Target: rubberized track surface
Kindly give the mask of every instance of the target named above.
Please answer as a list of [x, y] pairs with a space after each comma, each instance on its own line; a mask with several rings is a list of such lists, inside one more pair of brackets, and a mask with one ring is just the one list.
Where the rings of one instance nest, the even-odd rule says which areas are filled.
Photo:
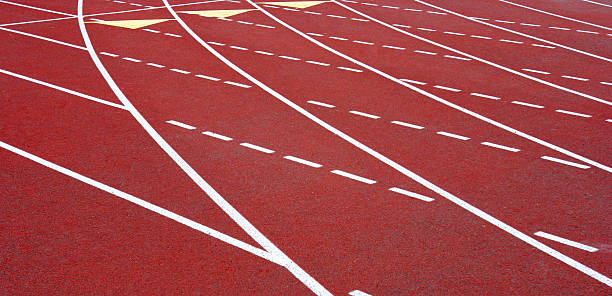
[[0, 290], [5, 294], [371, 295], [610, 295], [612, 284], [611, 172], [612, 84], [612, 3], [604, 1], [531, 1], [363, 0], [287, 2], [152, 0], [78, 0], [72, 1], [0, 0], [0, 252]]

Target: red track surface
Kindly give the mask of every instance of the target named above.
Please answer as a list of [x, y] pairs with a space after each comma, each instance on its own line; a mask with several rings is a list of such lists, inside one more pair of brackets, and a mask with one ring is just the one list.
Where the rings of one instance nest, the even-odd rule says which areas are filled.
[[[170, 1], [142, 0], [124, 1], [96, 0], [72, 1], [0, 0], [0, 95], [1, 291], [13, 294], [349, 295], [609, 295], [612, 282], [611, 174], [612, 77], [612, 10], [610, 2], [566, 1], [410, 1], [392, 0], [329, 2], [299, 9], [259, 4], [258, 9], [223, 19], [180, 13], [184, 11], [255, 9], [249, 1]], [[103, 25], [98, 21], [172, 19], [137, 29]], [[578, 243], [580, 248], [536, 235], [543, 232]], [[425, 201], [390, 190], [395, 187], [424, 196]], [[82, 2], [85, 26], [79, 27], [78, 2]]]

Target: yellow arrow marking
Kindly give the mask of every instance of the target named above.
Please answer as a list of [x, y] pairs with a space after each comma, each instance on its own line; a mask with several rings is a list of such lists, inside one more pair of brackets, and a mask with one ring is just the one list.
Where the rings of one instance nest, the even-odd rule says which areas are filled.
[[283, 6], [297, 8], [306, 8], [324, 3], [331, 2], [329, 1], [293, 1], [291, 2], [261, 2], [258, 4], [267, 4], [279, 6]]
[[174, 19], [150, 19], [148, 20], [132, 20], [110, 21], [105, 21], [89, 22], [87, 23], [92, 23], [112, 26], [125, 28], [132, 29], [139, 29], [148, 26], [168, 21], [172, 20]]
[[229, 17], [243, 13], [250, 11], [257, 10], [255, 9], [244, 9], [242, 10], [216, 10], [194, 11], [182, 11], [182, 13], [192, 14], [196, 14], [201, 16], [210, 17], [224, 18]]

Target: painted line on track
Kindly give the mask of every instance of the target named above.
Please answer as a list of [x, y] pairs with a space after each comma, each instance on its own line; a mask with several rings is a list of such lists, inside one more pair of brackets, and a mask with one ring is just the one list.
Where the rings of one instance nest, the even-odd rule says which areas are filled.
[[580, 164], [573, 162], [568, 161], [553, 157], [547, 156], [543, 156], [540, 158], [547, 160], [558, 163], [562, 164], [579, 168], [583, 169], [587, 169], [591, 167], [581, 164]]
[[349, 173], [344, 171], [338, 170], [333, 170], [330, 172], [350, 179], [364, 183], [371, 185], [376, 183], [376, 181], [363, 177]]
[[391, 187], [393, 188], [389, 188], [389, 191], [395, 192], [399, 194], [400, 194], [414, 198], [427, 202], [435, 201], [434, 200], [434, 199], [420, 194], [409, 191], [395, 187]]
[[202, 134], [218, 139], [225, 141], [231, 141], [234, 139], [230, 137], [229, 137], [216, 133], [209, 131], [204, 131], [206, 132], [202, 132]]
[[534, 234], [534, 235], [551, 240], [570, 246], [590, 252], [597, 252], [599, 248], [597, 248], [583, 244], [573, 241], [554, 235], [545, 232], [539, 231], [535, 233]]
[[295, 162], [305, 165], [315, 168], [319, 168], [323, 166], [323, 165], [316, 163], [300, 158], [293, 156], [284, 156], [285, 159]]
[[264, 153], [269, 154], [275, 153], [275, 151], [270, 149], [265, 148], [260, 146], [244, 142], [245, 143], [240, 143], [241, 146], [252, 149], [253, 150], [259, 151]]

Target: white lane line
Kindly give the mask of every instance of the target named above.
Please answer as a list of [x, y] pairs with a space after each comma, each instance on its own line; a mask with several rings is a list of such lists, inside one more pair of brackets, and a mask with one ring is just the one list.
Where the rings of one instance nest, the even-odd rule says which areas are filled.
[[545, 108], [544, 106], [532, 104], [519, 101], [513, 101], [510, 103], [515, 104], [529, 107], [536, 108], [540, 109]]
[[498, 41], [503, 42], [517, 44], [522, 44], [525, 42], [510, 40], [505, 39], [501, 39]]
[[326, 63], [319, 62], [315, 61], [306, 61], [304, 62], [317, 65], [324, 66], [330, 66], [330, 64]]
[[415, 129], [424, 129], [424, 127], [422, 126], [412, 124], [399, 121], [391, 121], [392, 124], [394, 124], [398, 125]]
[[345, 41], [346, 41], [349, 39], [335, 36], [331, 36], [327, 38], [338, 40]]
[[52, 10], [36, 7], [22, 4], [10, 2], [8, 1], [0, 0], [0, 3], [3, 3], [11, 5], [18, 6], [30, 9], [47, 12], [51, 13], [58, 14], [66, 16], [70, 16], [74, 17], [76, 15], [67, 13]]
[[481, 94], [479, 93], [470, 93], [470, 95], [476, 96], [489, 99], [496, 100], [500, 100], [501, 98], [493, 96]]
[[369, 45], [374, 45], [374, 43], [370, 42], [355, 40], [352, 41], [352, 42], [360, 44]]
[[322, 165], [317, 163], [312, 162], [304, 159], [292, 156], [284, 156], [285, 159], [299, 163], [305, 165], [316, 168], [318, 168], [322, 167]]
[[303, 11], [304, 13], [316, 15], [322, 15], [322, 13], [310, 11]]
[[489, 40], [493, 38], [490, 37], [477, 35], [470, 35], [470, 37], [474, 38], [485, 39]]
[[446, 31], [442, 33], [453, 35], [464, 36], [467, 34], [454, 32]]
[[531, 44], [532, 46], [546, 48], [552, 49], [556, 48], [556, 47], [544, 45], [536, 44]]
[[582, 30], [575, 30], [578, 32], [590, 34], [601, 34], [598, 32], [590, 31]]
[[296, 12], [297, 12], [301, 11], [296, 9], [291, 8], [281, 8], [284, 10]]
[[215, 45], [220, 46], [224, 46], [227, 44], [216, 42], [209, 41], [206, 43]]
[[370, 294], [368, 294], [359, 290], [354, 290], [348, 293], [348, 294], [352, 296], [373, 296]]
[[147, 63], [146, 65], [158, 68], [162, 68], [166, 67], [166, 66], [154, 63]]
[[560, 163], [566, 165], [575, 167], [583, 169], [587, 169], [591, 167], [589, 166], [568, 161], [553, 157], [547, 156], [543, 156], [540, 158], [554, 162]]
[[549, 12], [538, 9], [523, 5], [504, 0], [499, 0], [499, 1], [512, 5], [524, 8], [530, 10], [539, 12], [545, 14], [568, 20], [588, 25], [608, 30], [612, 30], [612, 28], [610, 28], [603, 26], [576, 19], [564, 16]]
[[343, 16], [333, 15], [326, 15], [329, 17], [336, 18], [345, 19], [348, 17]]
[[552, 73], [548, 72], [536, 70], [526, 68], [522, 68], [524, 69], [520, 69], [524, 71], [531, 72], [541, 74], [548, 75]]
[[467, 61], [471, 61], [471, 59], [463, 57], [459, 57], [450, 55], [444, 55], [444, 57], [454, 59]]
[[270, 56], [272, 56], [275, 54], [268, 52], [263, 51], [255, 50], [257, 51], [253, 51], [256, 53]]
[[382, 7], [386, 8], [395, 9], [400, 9], [400, 7], [394, 6], [383, 5]]
[[224, 81], [223, 83], [231, 85], [240, 87], [245, 88], [251, 88], [251, 86], [249, 85], [247, 85], [235, 82], [229, 81]]
[[397, 24], [393, 24], [394, 26], [406, 28], [411, 28], [411, 26], [407, 25]]
[[419, 28], [416, 29], [418, 30], [427, 31], [434, 32], [438, 30], [432, 29], [419, 27]]
[[432, 87], [436, 88], [449, 91], [456, 92], [462, 92], [460, 91], [462, 90], [453, 88], [437, 85], [436, 85]]
[[202, 132], [202, 134], [218, 139], [225, 141], [231, 141], [234, 140], [230, 137], [229, 137], [222, 135], [209, 131], [204, 131], [206, 132]]
[[237, 20], [237, 22], [242, 24], [253, 25], [253, 23], [239, 20], [238, 22]]
[[277, 27], [267, 25], [259, 24], [255, 24], [255, 26], [260, 27], [272, 29], [274, 29]]
[[357, 72], [363, 72], [363, 70], [353, 69], [354, 68], [342, 67], [340, 66], [336, 68], [344, 70], [348, 71]]
[[183, 74], [190, 74], [191, 72], [179, 69], [173, 68], [172, 69], [168, 69], [171, 71]]
[[128, 57], [124, 57], [121, 59], [125, 60], [138, 63], [143, 61], [136, 59]]
[[329, 108], [334, 108], [337, 106], [333, 105], [324, 103], [316, 101], [310, 100], [306, 102], [308, 103], [324, 107]]
[[351, 18], [351, 20], [365, 22], [369, 22], [369, 20], [357, 18]]
[[309, 32], [311, 33], [305, 33], [312, 36], [322, 37], [324, 36], [323, 34], [315, 33]]
[[381, 117], [379, 116], [378, 116], [362, 112], [356, 111], [349, 111], [349, 113], [364, 117], [375, 119], [379, 119]]
[[583, 117], [588, 118], [592, 117], [593, 116], [581, 113], [573, 112], [560, 109], [556, 109], [555, 112], [567, 114], [575, 116]]
[[602, 82], [604, 81], [600, 82], [601, 84], [608, 85], [612, 86], [612, 83], [610, 82]]
[[554, 235], [540, 231], [537, 232], [533, 234], [540, 237], [541, 237], [561, 243], [570, 246], [590, 252], [597, 252], [598, 250], [597, 248], [583, 244], [573, 241]]
[[513, 24], [516, 22], [512, 21], [498, 20], [494, 20], [494, 22], [506, 23]]
[[426, 11], [427, 13], [434, 14], [443, 15], [447, 15], [447, 13], [442, 12], [430, 11]]
[[437, 55], [437, 53], [425, 51], [418, 50], [414, 50], [415, 53], [418, 53], [430, 55]]
[[244, 51], [247, 51], [248, 49], [243, 47], [235, 46], [231, 45], [233, 46], [228, 46], [231, 48]]
[[394, 192], [404, 195], [421, 200], [426, 202], [430, 202], [435, 200], [435, 199], [416, 193], [399, 188], [395, 187], [393, 187], [388, 189], [388, 190]]
[[24, 80], [44, 86], [60, 91], [73, 95], [89, 100], [107, 105], [113, 107], [125, 110], [127, 109], [122, 105], [104, 100], [91, 96], [72, 90], [62, 87], [46, 82], [39, 80], [6, 70], [0, 69], [0, 73], [1, 73], [17, 78]]
[[365, 5], [372, 6], [380, 6], [378, 4], [368, 3], [363, 2], [359, 4]]
[[582, 1], [594, 4], [608, 7], [612, 7], [612, 5], [605, 4], [589, 0], [582, 0]]
[[409, 83], [411, 83], [419, 85], [425, 85], [428, 83], [413, 80], [407, 79], [399, 79], [399, 80]]
[[119, 55], [106, 52], [100, 52], [101, 55], [104, 55], [112, 57], [118, 57]]
[[346, 172], [339, 170], [333, 170], [330, 172], [347, 178], [348, 178], [371, 185], [372, 184], [376, 183], [376, 181], [366, 178], [356, 175]]
[[291, 60], [298, 61], [302, 59], [288, 56], [277, 56], [280, 58]]
[[154, 33], [161, 33], [160, 31], [146, 28], [141, 30], [149, 32]]
[[609, 122], [611, 122], [612, 124], [612, 119], [607, 119], [604, 121]]
[[587, 81], [590, 79], [578, 77], [572, 76], [564, 75], [562, 76], [561, 77], [569, 79], [577, 80], [582, 81]]
[[387, 45], [383, 45], [381, 46], [386, 48], [400, 50], [405, 50], [406, 48], [394, 46]]
[[527, 26], [535, 27], [539, 27], [542, 25], [536, 24], [524, 23], [520, 23], [520, 25]]
[[255, 150], [269, 154], [271, 154], [275, 152], [274, 150], [268, 149], [263, 147], [248, 143], [244, 142], [245, 143], [240, 143], [241, 146]]
[[180, 35], [169, 33], [164, 33], [164, 35], [173, 37], [177, 37], [178, 38], [183, 37]]
[[561, 30], [568, 31], [572, 29], [562, 27], [558, 27], [552, 26], [547, 28], [558, 30]]
[[200, 74], [196, 74], [198, 75], [194, 75], [197, 77], [209, 80], [216, 81], [220, 81], [221, 79], [214, 77], [204, 75]]
[[519, 149], [502, 145], [488, 142], [483, 142], [480, 144], [491, 147], [508, 151], [513, 152], [518, 152], [521, 150]]
[[418, 9], [405, 8], [402, 10], [408, 11], [417, 12], [421, 12], [424, 10]]
[[174, 120], [170, 120], [165, 122], [182, 128], [184, 128], [190, 130], [195, 130], [196, 128], [196, 127], [183, 123]]
[[455, 134], [442, 131], [438, 131], [440, 132], [436, 132], [436, 134], [442, 135], [444, 136], [453, 138], [465, 141], [470, 139], [471, 138]]
[[50, 169], [70, 177], [134, 204], [156, 213], [207, 235], [209, 235], [226, 243], [239, 248], [254, 255], [278, 264], [282, 265], [278, 258], [270, 253], [208, 227], [186, 218], [168, 210], [155, 205], [129, 194], [63, 167], [22, 150], [1, 141], [0, 142], [0, 147], [33, 161]]

